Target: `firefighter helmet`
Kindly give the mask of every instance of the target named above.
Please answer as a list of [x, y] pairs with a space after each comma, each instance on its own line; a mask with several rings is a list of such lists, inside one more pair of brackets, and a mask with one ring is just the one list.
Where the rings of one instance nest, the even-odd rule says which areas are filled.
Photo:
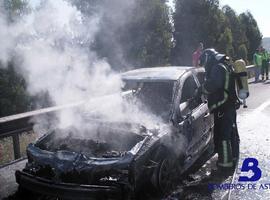
[[225, 56], [226, 55], [218, 53], [215, 49], [211, 48], [207, 49], [205, 49], [200, 57], [199, 62], [200, 66], [208, 67], [212, 65], [216, 62], [218, 62], [222, 60]]

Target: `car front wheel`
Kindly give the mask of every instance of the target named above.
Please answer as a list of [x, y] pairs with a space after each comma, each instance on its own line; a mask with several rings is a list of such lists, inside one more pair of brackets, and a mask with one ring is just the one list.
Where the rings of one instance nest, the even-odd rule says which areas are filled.
[[165, 194], [172, 190], [176, 185], [178, 180], [179, 180], [180, 173], [179, 166], [177, 166], [177, 161], [176, 157], [172, 156], [168, 156], [167, 158], [164, 158], [160, 160], [157, 167], [154, 171], [153, 175], [152, 182], [156, 190], [157, 191], [161, 194]]

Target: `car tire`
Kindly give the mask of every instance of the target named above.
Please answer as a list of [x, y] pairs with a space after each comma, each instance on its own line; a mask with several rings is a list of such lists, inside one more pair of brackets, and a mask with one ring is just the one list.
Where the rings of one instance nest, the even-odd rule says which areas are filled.
[[38, 199], [38, 195], [31, 191], [24, 188], [20, 186], [18, 186], [18, 192], [17, 190], [18, 198], [18, 199], [22, 199], [23, 200], [23, 199], [34, 200]]
[[170, 191], [176, 186], [179, 175], [180, 177], [180, 172], [179, 167], [177, 164], [177, 158], [174, 154], [169, 151], [168, 151], [162, 155], [166, 155], [161, 159], [159, 160], [158, 165], [155, 169], [153, 173], [152, 179], [151, 181], [154, 187], [155, 191], [159, 193], [160, 195], [164, 195], [168, 193]]

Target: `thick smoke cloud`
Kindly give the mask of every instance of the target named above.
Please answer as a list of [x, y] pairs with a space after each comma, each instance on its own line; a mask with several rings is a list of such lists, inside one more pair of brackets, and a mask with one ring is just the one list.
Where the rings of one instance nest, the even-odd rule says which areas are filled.
[[[129, 103], [123, 100], [121, 91], [123, 85], [120, 75], [111, 69], [106, 58], [99, 57], [92, 46], [98, 36], [102, 40], [102, 44], [106, 44], [108, 39], [108, 50], [114, 52], [116, 63], [122, 63], [125, 67], [129, 66], [124, 57], [122, 46], [116, 44], [119, 39], [117, 33], [132, 19], [128, 14], [134, 6], [135, 0], [104, 0], [91, 12], [84, 12], [83, 8], [77, 9], [76, 0], [69, 1], [59, 0], [45, 0], [28, 14], [12, 23], [8, 23], [7, 17], [0, 11], [0, 63], [5, 67], [10, 60], [15, 60], [16, 71], [21, 73], [26, 80], [28, 92], [32, 95], [36, 95], [42, 92], [48, 93], [54, 106], [73, 104], [78, 106], [57, 112], [56, 119], [50, 115], [43, 118], [32, 119], [35, 124], [34, 129], [36, 133], [42, 134], [48, 132], [48, 127], [57, 128], [64, 130], [59, 132], [69, 134], [70, 130], [83, 139], [92, 138], [99, 134], [99, 122], [120, 122], [118, 128], [124, 127], [122, 121], [126, 124], [139, 124], [151, 129], [164, 133], [171, 131], [171, 127], [160, 126], [163, 122], [160, 117], [153, 115], [142, 105], [137, 102]], [[175, 149], [178, 154], [187, 142], [183, 137], [183, 144], [179, 144]], [[171, 138], [161, 142], [165, 144], [171, 144]], [[104, 25], [105, 17], [111, 17]], [[133, 126], [126, 132], [135, 127], [137, 131], [138, 126]], [[141, 17], [139, 12], [136, 17]]]
[[[102, 5], [94, 12], [89, 15], [82, 14], [75, 6], [68, 2], [63, 0], [49, 0], [43, 2], [29, 14], [13, 23], [8, 23], [4, 15], [1, 13], [0, 22], [0, 43], [0, 59], [2, 63], [6, 64], [13, 56], [17, 57], [16, 70], [20, 72], [27, 81], [28, 91], [31, 95], [35, 95], [41, 92], [48, 92], [54, 105], [63, 105], [76, 102], [81, 103], [81, 109], [69, 109], [65, 110], [59, 114], [58, 127], [65, 128], [72, 126], [78, 129], [88, 129], [90, 125], [85, 123], [85, 117], [94, 113], [104, 120], [111, 121], [126, 121], [153, 125], [160, 120], [145, 112], [142, 112], [137, 106], [125, 105], [123, 110], [123, 101], [121, 92], [122, 82], [119, 74], [115, 73], [105, 59], [98, 58], [96, 53], [90, 48], [100, 30], [101, 20], [104, 15], [110, 13], [113, 28], [123, 26], [126, 22], [125, 14], [123, 11], [134, 6], [134, 1], [118, 1], [118, 4], [114, 4], [109, 1], [104, 1]], [[41, 124], [45, 122], [37, 120]]]

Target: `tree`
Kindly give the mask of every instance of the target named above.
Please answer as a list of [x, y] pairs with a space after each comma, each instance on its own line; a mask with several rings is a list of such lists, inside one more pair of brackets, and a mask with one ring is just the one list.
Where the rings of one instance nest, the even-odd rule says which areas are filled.
[[[22, 76], [18, 74], [15, 70], [15, 57], [13, 57], [8, 63], [6, 67], [0, 62], [0, 117], [1, 117], [26, 111], [30, 109], [31, 105], [31, 98], [26, 90], [26, 83]], [[28, 10], [27, 1], [23, 0], [4, 0], [4, 7], [7, 17], [8, 23], [13, 23], [19, 17]]]
[[247, 56], [248, 52], [245, 44], [243, 44], [239, 46], [238, 50], [238, 54], [239, 56], [238, 57], [243, 59], [243, 61], [244, 59], [247, 64], [248, 59], [247, 61]]
[[219, 0], [176, 0], [176, 5], [175, 12], [173, 17], [174, 21], [175, 30], [174, 34], [175, 44], [172, 55], [172, 62], [177, 65], [191, 65], [191, 57], [192, 53], [197, 46], [199, 42], [203, 42], [206, 47], [216, 47], [221, 39], [220, 36], [225, 30], [225, 16], [219, 8]]
[[231, 57], [233, 57], [234, 53], [233, 43], [232, 45], [233, 38], [231, 29], [227, 27], [226, 29], [225, 27], [224, 33], [221, 33], [219, 39], [218, 38], [218, 43], [216, 47], [218, 51], [223, 52], [227, 55]]
[[14, 65], [11, 61], [7, 67], [8, 68], [0, 68], [0, 117], [1, 117], [13, 114], [18, 113], [24, 112], [30, 109], [31, 103], [30, 105], [31, 99], [31, 97], [27, 94], [26, 89], [26, 83], [24, 79], [14, 70]]
[[255, 20], [250, 12], [248, 12], [240, 14], [240, 21], [244, 28], [248, 42], [247, 48], [248, 52], [248, 60], [251, 61], [252, 61], [253, 55], [258, 47], [261, 45], [262, 37], [262, 35], [258, 27], [256, 20]]
[[[227, 19], [227, 24], [226, 26], [230, 27], [230, 29], [232, 33], [232, 44], [234, 53], [230, 56], [234, 59], [235, 59], [239, 58], [243, 56], [242, 54], [243, 52], [242, 50], [248, 46], [248, 40], [245, 33], [244, 27], [241, 23], [240, 18], [235, 12], [232, 8], [227, 5], [222, 8], [222, 9]], [[241, 52], [238, 51], [241, 50]], [[241, 45], [241, 49], [240, 47]]]
[[92, 0], [88, 2], [88, 6], [81, 6], [80, 3], [87, 3], [87, 0], [80, 1], [72, 0], [79, 9], [88, 7], [88, 10], [83, 9], [82, 12], [87, 15], [91, 15], [94, 13], [102, 14], [99, 26], [100, 29], [91, 47], [97, 54], [101, 58], [105, 58], [111, 65], [114, 69], [119, 70], [131, 67], [138, 67], [162, 65], [166, 65], [169, 61], [172, 42], [172, 29], [169, 17], [169, 11], [165, 0], [139, 0], [135, 1], [117, 0], [113, 1], [105, 0], [96, 1]]
[[142, 67], [147, 66], [158, 66], [165, 65], [169, 63], [170, 54], [172, 46], [172, 29], [169, 17], [169, 10], [164, 0], [139, 0], [133, 12], [133, 20], [127, 26], [125, 36], [126, 36], [124, 41], [128, 44], [126, 49], [128, 53], [127, 55], [128, 61], [132, 63], [133, 65]]
[[248, 12], [238, 16], [233, 9], [228, 6], [225, 6], [221, 9], [220, 9], [218, 0], [176, 0], [176, 6], [174, 16], [174, 27], [175, 29], [174, 33], [175, 45], [172, 52], [172, 62], [176, 65], [191, 65], [191, 57], [192, 53], [198, 45], [199, 42], [203, 42], [206, 48], [213, 47], [219, 51], [228, 55], [235, 59], [243, 56], [246, 48], [248, 52], [248, 60], [252, 60], [252, 56], [256, 48], [260, 45], [262, 37], [256, 22], [252, 15]]
[[13, 22], [17, 19], [30, 11], [30, 8], [27, 0], [4, 0], [3, 4], [4, 6], [4, 10], [6, 13], [6, 14], [8, 17], [9, 22]]

